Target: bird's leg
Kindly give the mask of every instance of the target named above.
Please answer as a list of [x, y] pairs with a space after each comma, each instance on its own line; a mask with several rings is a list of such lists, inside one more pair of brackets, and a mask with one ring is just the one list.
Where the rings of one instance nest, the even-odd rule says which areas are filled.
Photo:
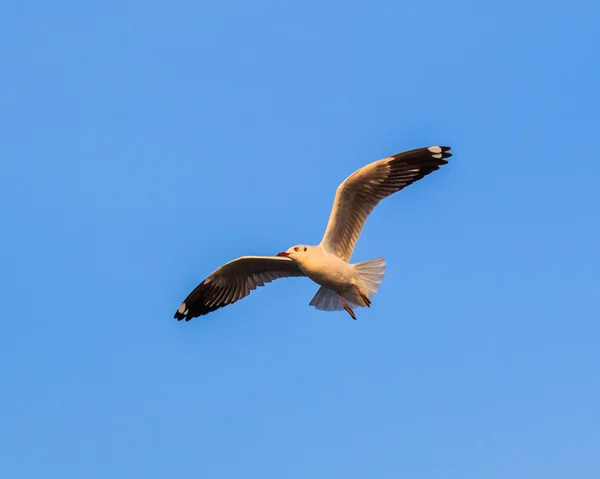
[[347, 304], [342, 296], [338, 293], [339, 296], [343, 305], [344, 309], [349, 313], [351, 317], [355, 320], [357, 319], [353, 311]]
[[369, 307], [371, 306], [371, 302], [369, 298], [359, 290], [358, 286], [354, 285], [358, 293], [364, 302], [367, 307]]

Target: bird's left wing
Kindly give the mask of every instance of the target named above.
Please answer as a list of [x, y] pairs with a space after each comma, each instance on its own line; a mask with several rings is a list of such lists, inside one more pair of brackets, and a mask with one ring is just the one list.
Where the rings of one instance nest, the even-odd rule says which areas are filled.
[[256, 287], [280, 278], [306, 276], [292, 259], [282, 257], [260, 256], [244, 256], [227, 263], [216, 270], [193, 290], [177, 310], [174, 317], [179, 320], [185, 319], [187, 321], [195, 317], [201, 316], [233, 303], [249, 295]]
[[433, 146], [426, 148], [421, 148], [403, 152], [374, 162], [356, 171], [350, 176], [338, 187], [326, 231], [320, 245], [345, 261], [350, 260], [355, 246], [364, 224], [368, 216], [377, 204], [383, 199], [399, 191], [448, 163], [447, 159], [451, 156], [450, 147], [442, 146]]

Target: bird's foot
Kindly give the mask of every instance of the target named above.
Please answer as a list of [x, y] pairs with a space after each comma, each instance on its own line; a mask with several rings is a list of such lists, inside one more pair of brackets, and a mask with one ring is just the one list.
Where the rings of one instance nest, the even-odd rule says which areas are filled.
[[370, 308], [371, 304], [371, 300], [366, 295], [362, 293], [356, 285], [355, 286], [355, 287], [358, 293], [364, 302], [366, 306]]
[[340, 294], [339, 296], [340, 298], [345, 311], [347, 311], [354, 321], [355, 320], [357, 319], [355, 314], [352, 309], [348, 306], [344, 299]]
[[344, 309], [349, 313], [353, 320], [357, 320], [357, 318], [355, 314], [351, 308], [346, 305], [345, 305]]

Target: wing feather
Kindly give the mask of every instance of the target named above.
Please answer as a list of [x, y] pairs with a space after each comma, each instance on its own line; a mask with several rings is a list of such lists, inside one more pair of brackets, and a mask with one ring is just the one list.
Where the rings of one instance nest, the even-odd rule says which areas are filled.
[[426, 147], [400, 153], [374, 162], [354, 172], [338, 187], [326, 231], [320, 245], [345, 261], [349, 261], [368, 215], [381, 200], [399, 191], [436, 170], [441, 166], [448, 163], [446, 159], [453, 155], [449, 151], [451, 147], [441, 146]]
[[218, 268], [193, 290], [177, 310], [174, 317], [179, 320], [185, 319], [187, 321], [195, 317], [201, 316], [233, 303], [249, 295], [251, 291], [272, 281], [279, 278], [304, 276], [304, 274], [293, 260], [284, 257], [254, 256], [244, 256], [236, 259]]

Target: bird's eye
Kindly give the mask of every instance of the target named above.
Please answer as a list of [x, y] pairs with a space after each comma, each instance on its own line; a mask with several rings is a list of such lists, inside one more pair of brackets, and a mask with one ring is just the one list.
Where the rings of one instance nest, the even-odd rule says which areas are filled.
[[295, 251], [297, 252], [299, 249], [298, 247], [295, 247], [294, 250]]
[[307, 247], [304, 247], [304, 252], [308, 251], [307, 250]]

